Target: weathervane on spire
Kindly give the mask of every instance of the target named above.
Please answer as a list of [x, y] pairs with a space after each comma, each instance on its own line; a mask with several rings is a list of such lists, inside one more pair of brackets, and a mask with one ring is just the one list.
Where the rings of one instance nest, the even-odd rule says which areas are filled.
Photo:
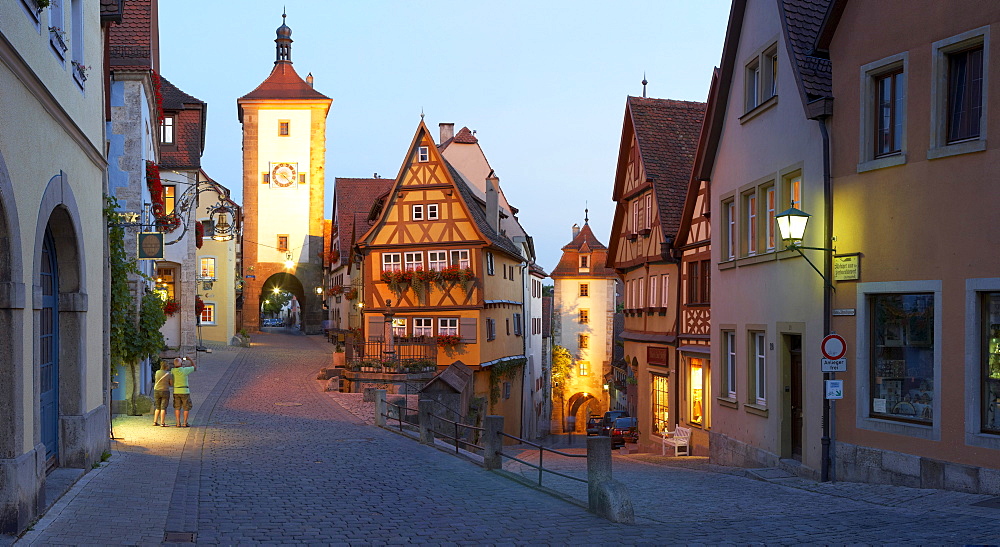
[[585, 224], [589, 224], [589, 205], [587, 201], [585, 199]]
[[425, 116], [423, 107], [421, 107], [421, 112], [420, 117], [423, 122]]
[[646, 74], [644, 71], [644, 74], [642, 82], [641, 81], [643, 88], [643, 98], [646, 98], [646, 89], [647, 83]]

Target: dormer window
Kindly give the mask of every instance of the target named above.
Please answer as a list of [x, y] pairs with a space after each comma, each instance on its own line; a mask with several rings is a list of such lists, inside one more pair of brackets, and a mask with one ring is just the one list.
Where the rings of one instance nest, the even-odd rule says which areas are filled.
[[171, 145], [175, 143], [175, 116], [169, 115], [164, 117], [160, 125], [160, 144]]
[[429, 147], [425, 146], [420, 146], [418, 149], [418, 161], [422, 163], [429, 161]]
[[589, 270], [590, 266], [589, 255], [581, 255], [579, 258], [579, 267], [581, 271], [585, 270]]

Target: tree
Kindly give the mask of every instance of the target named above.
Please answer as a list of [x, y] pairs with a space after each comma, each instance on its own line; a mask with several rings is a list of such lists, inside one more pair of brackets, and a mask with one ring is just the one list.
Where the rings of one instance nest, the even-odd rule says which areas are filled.
[[552, 353], [552, 388], [554, 392], [553, 399], [556, 403], [558, 410], [554, 418], [558, 424], [564, 424], [565, 398], [565, 393], [566, 385], [572, 377], [573, 367], [573, 358], [569, 351], [564, 347], [555, 344]]
[[262, 302], [261, 310], [263, 313], [278, 314], [290, 301], [292, 297], [292, 293], [282, 290], [277, 293], [271, 292], [267, 293], [263, 303]]
[[117, 211], [118, 205], [116, 198], [106, 196], [105, 213], [109, 228], [109, 263], [111, 282], [110, 337], [110, 366], [112, 375], [121, 367], [127, 369], [126, 387], [128, 391], [127, 410], [128, 415], [139, 415], [137, 404], [139, 396], [139, 362], [149, 357], [156, 358], [165, 343], [160, 329], [166, 320], [161, 297], [148, 291], [142, 297], [137, 316], [135, 298], [129, 286], [129, 276], [133, 275], [148, 281], [148, 277], [139, 270], [135, 261], [126, 250], [124, 241], [125, 231], [120, 224], [124, 220]]
[[554, 285], [543, 285], [542, 290], [542, 296], [545, 297], [554, 297]]

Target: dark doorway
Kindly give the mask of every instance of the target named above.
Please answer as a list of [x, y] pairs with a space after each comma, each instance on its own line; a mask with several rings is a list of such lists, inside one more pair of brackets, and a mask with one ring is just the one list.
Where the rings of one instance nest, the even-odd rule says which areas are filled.
[[797, 334], [787, 335], [789, 355], [790, 383], [790, 403], [791, 425], [790, 438], [791, 458], [802, 462], [803, 426], [802, 374], [802, 336]]
[[41, 439], [46, 448], [47, 468], [54, 467], [58, 460], [58, 308], [58, 273], [54, 241], [50, 231], [47, 227], [44, 237], [42, 252], [40, 277], [42, 293], [42, 305], [40, 319], [39, 342], [39, 366]]

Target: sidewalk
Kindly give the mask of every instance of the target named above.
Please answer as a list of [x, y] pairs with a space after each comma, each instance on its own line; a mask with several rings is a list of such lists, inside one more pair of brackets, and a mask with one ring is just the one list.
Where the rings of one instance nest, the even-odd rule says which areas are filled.
[[[205, 403], [217, 395], [228, 381], [230, 369], [249, 349], [218, 345], [210, 347], [212, 353], [198, 353], [198, 370], [191, 375], [192, 397], [191, 428], [152, 426], [152, 414], [144, 416], [116, 416], [112, 423], [111, 459], [85, 474], [70, 487], [22, 537], [13, 542], [17, 545], [45, 544], [39, 540], [57, 519], [73, 527], [72, 536], [65, 539], [74, 544], [100, 543], [108, 538], [109, 532], [123, 544], [160, 544], [165, 541], [163, 530], [170, 530], [168, 519], [169, 510], [176, 507], [173, 498], [176, 482], [186, 479], [187, 466], [182, 465], [182, 455], [186, 446], [198, 446], [203, 430], [197, 426], [207, 423], [212, 406]], [[168, 409], [167, 423], [174, 424], [173, 406]]]

